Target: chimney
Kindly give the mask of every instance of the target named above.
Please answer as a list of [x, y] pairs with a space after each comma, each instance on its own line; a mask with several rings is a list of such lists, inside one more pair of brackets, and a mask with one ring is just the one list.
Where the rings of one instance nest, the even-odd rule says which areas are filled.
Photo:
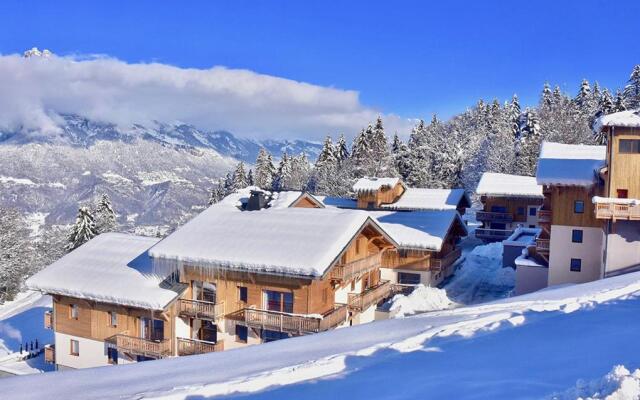
[[247, 211], [256, 211], [266, 207], [267, 199], [264, 192], [256, 190], [251, 190], [250, 195], [246, 208]]

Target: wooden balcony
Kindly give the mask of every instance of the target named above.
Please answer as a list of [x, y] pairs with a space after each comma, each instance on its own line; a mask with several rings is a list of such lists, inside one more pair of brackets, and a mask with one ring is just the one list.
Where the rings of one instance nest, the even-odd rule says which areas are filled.
[[551, 210], [544, 209], [540, 209], [537, 216], [538, 218], [538, 224], [551, 224], [553, 216], [553, 214]]
[[540, 238], [536, 239], [536, 252], [539, 254], [543, 255], [547, 255], [549, 254], [550, 246], [550, 239], [543, 239]]
[[53, 329], [54, 326], [53, 321], [53, 312], [51, 311], [46, 311], [44, 314], [44, 325], [45, 329]]
[[615, 202], [615, 199], [611, 199], [611, 202], [599, 202], [594, 205], [596, 217], [598, 219], [603, 219], [616, 221], [617, 220], [625, 220], [640, 221], [640, 203], [636, 204], [632, 203], [624, 204], [621, 202]]
[[503, 222], [507, 223], [513, 221], [513, 216], [511, 213], [497, 212], [481, 211], [476, 211], [476, 221], [499, 222]]
[[348, 296], [348, 305], [351, 310], [358, 311], [362, 311], [386, 298], [390, 297], [393, 293], [392, 286], [389, 281], [384, 281], [377, 286], [369, 289], [362, 293], [350, 293]]
[[356, 277], [380, 267], [382, 260], [382, 252], [381, 252], [344, 264], [335, 266], [330, 273], [330, 278], [339, 281], [347, 281], [355, 277]]
[[117, 334], [106, 339], [107, 345], [118, 350], [120, 352], [154, 358], [160, 358], [167, 357], [172, 355], [171, 346], [171, 342], [167, 339], [159, 341], [130, 336], [123, 334]]
[[48, 344], [44, 346], [44, 358], [46, 363], [55, 364], [55, 345], [51, 344]]
[[265, 310], [250, 308], [246, 308], [241, 311], [241, 321], [249, 327], [272, 330], [297, 334], [314, 333], [327, 330], [335, 327], [345, 322], [347, 318], [348, 311], [346, 305], [341, 305], [321, 317], [317, 316], [300, 314], [294, 314]]
[[224, 302], [216, 303], [198, 300], [179, 299], [178, 302], [178, 313], [180, 317], [196, 318], [201, 319], [214, 320], [223, 317], [225, 312]]
[[484, 240], [495, 241], [499, 241], [507, 239], [513, 232], [513, 230], [494, 229], [484, 228], [477, 228], [475, 231], [475, 236], [480, 239]]
[[200, 354], [223, 351], [224, 349], [224, 341], [212, 342], [194, 339], [184, 338], [177, 338], [178, 355], [181, 356]]
[[432, 258], [429, 260], [431, 269], [437, 271], [442, 271], [449, 267], [458, 260], [462, 256], [462, 252], [460, 248], [456, 248], [456, 249], [447, 254], [441, 258]]

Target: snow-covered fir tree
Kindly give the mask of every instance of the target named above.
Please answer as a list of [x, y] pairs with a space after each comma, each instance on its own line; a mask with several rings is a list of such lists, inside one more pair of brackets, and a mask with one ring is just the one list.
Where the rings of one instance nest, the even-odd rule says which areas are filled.
[[240, 161], [237, 165], [234, 171], [232, 179], [233, 179], [233, 189], [238, 190], [247, 187], [248, 185], [247, 175], [245, 169], [244, 162]]
[[521, 115], [521, 108], [519, 103], [518, 96], [514, 94], [510, 103], [508, 107], [508, 119], [510, 123], [511, 133], [515, 139], [519, 136], [520, 121]]
[[260, 148], [256, 161], [255, 168], [254, 180], [254, 184], [262, 189], [266, 190], [270, 190], [272, 186], [273, 179], [276, 171], [271, 154], [264, 148]]
[[330, 136], [326, 136], [323, 146], [315, 164], [316, 167], [321, 167], [325, 164], [334, 164], [337, 162], [336, 155], [336, 149], [335, 149]]
[[209, 193], [209, 199], [207, 204], [210, 206], [217, 203], [225, 197], [224, 180], [217, 182], [212, 188]]
[[396, 133], [393, 138], [392, 147], [391, 151], [394, 162], [394, 167], [400, 176], [404, 181], [407, 181], [411, 168], [409, 149], [406, 143], [403, 142]]
[[235, 192], [237, 190], [235, 186], [234, 178], [234, 174], [230, 172], [228, 172], [225, 176], [225, 177], [223, 181], [224, 197], [230, 194]]
[[0, 208], [0, 304], [7, 300], [11, 300], [20, 290], [21, 285], [28, 269], [30, 254], [32, 250], [29, 237], [30, 233], [26, 221], [23, 217], [16, 209]]
[[250, 186], [254, 186], [255, 181], [253, 175], [253, 170], [251, 169], [250, 168], [247, 174], [247, 184]]
[[95, 216], [95, 222], [96, 230], [98, 234], [115, 231], [117, 227], [117, 217], [115, 212], [113, 209], [111, 201], [107, 193], [101, 194], [101, 196], [96, 205], [94, 214]]
[[279, 191], [288, 190], [291, 181], [292, 171], [292, 163], [289, 155], [285, 152], [282, 156], [278, 165], [272, 184], [272, 189], [275, 191]]
[[625, 87], [624, 88], [623, 93], [624, 103], [628, 109], [635, 109], [640, 108], [640, 64], [634, 67]]
[[367, 175], [381, 177], [394, 177], [398, 175], [394, 165], [394, 161], [390, 151], [388, 140], [384, 128], [382, 118], [378, 117], [375, 124], [372, 129], [367, 130], [368, 139], [370, 150], [370, 157], [371, 161], [366, 172]]
[[98, 233], [96, 229], [94, 217], [88, 207], [80, 207], [75, 222], [72, 227], [68, 237], [67, 251], [71, 251], [85, 243], [97, 235]]
[[369, 136], [367, 132], [372, 130], [372, 126], [369, 126], [368, 130], [362, 129], [355, 138], [352, 145], [351, 155], [352, 169], [355, 178], [363, 178], [367, 173], [369, 164], [371, 163], [371, 151], [369, 141]]
[[527, 109], [523, 115], [520, 129], [521, 133], [518, 150], [516, 157], [516, 171], [519, 175], [534, 176], [541, 144], [542, 140], [542, 136], [538, 118], [533, 110]]
[[341, 134], [339, 137], [337, 142], [335, 146], [335, 157], [339, 164], [348, 159], [350, 155], [349, 152], [344, 134]]

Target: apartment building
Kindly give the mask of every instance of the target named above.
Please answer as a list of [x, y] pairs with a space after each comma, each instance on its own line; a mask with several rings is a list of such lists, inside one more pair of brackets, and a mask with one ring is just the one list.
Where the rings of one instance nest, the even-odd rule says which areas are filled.
[[542, 186], [537, 183], [535, 177], [522, 176], [487, 172], [482, 175], [475, 192], [479, 197], [484, 209], [476, 212], [476, 220], [482, 223], [481, 227], [476, 228], [474, 236], [487, 242], [496, 241], [502, 241], [510, 237], [518, 227], [527, 228], [538, 228], [538, 211], [544, 200]]

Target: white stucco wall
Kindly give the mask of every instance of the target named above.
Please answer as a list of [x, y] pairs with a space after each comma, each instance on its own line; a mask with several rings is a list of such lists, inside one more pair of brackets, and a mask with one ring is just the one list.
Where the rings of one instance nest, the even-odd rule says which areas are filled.
[[[426, 286], [432, 286], [438, 283], [431, 280], [435, 278], [430, 271], [419, 271], [399, 269], [380, 268], [381, 276], [381, 280], [387, 280], [394, 284], [398, 282], [398, 272], [403, 272], [415, 274], [420, 274], [420, 282]], [[441, 274], [443, 275], [440, 280], [442, 280], [446, 274]]]
[[[106, 346], [104, 342], [65, 334], [57, 332], [55, 334], [55, 351], [56, 363], [63, 366], [73, 368], [88, 368], [109, 365], [108, 360]], [[74, 339], [79, 341], [79, 356], [70, 355], [70, 340]]]
[[542, 266], [537, 266], [517, 265], [516, 270], [516, 277], [515, 294], [520, 295], [536, 291], [547, 287], [549, 271], [549, 268]]
[[612, 224], [610, 233], [607, 236], [606, 269], [605, 274], [617, 274], [636, 270], [640, 264], [640, 221], [618, 221]]
[[[548, 285], [554, 285], [566, 283], [582, 283], [600, 279], [602, 266], [604, 233], [601, 228], [578, 227], [555, 225], [551, 225], [551, 232]], [[583, 243], [572, 243], [572, 229], [579, 229], [583, 230]], [[570, 270], [570, 262], [571, 258], [578, 258], [582, 260], [581, 272], [575, 272]]]
[[357, 325], [371, 322], [375, 320], [375, 319], [377, 304], [373, 304], [373, 305], [364, 310], [360, 313], [356, 314], [352, 319], [353, 323], [353, 325]]

